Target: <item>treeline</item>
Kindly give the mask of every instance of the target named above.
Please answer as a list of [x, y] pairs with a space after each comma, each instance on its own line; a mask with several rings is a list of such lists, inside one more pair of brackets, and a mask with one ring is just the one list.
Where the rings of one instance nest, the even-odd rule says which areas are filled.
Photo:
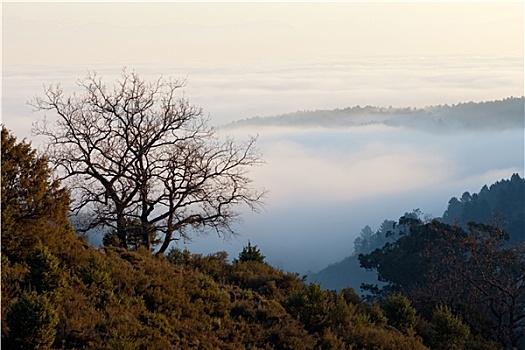
[[448, 224], [458, 224], [464, 227], [470, 222], [490, 223], [505, 229], [509, 236], [508, 244], [515, 244], [525, 241], [525, 179], [521, 178], [518, 174], [513, 174], [509, 180], [504, 179], [497, 182], [488, 187], [487, 185], [483, 186], [479, 193], [470, 194], [469, 192], [464, 192], [460, 199], [453, 197], [448, 203], [447, 209], [443, 215], [442, 221]]
[[[470, 222], [487, 224], [501, 228], [506, 231], [506, 245], [513, 245], [525, 242], [525, 179], [521, 178], [519, 174], [515, 173], [508, 179], [502, 179], [489, 186], [484, 185], [478, 193], [464, 192], [460, 198], [453, 197], [449, 200], [447, 208], [442, 217], [435, 218], [434, 220], [450, 225], [458, 226], [467, 229]], [[386, 244], [395, 242], [403, 231], [401, 227], [396, 226], [396, 221], [385, 219], [380, 225], [378, 230], [374, 231], [369, 225], [365, 226], [354, 241], [354, 250], [353, 255], [366, 254], [381, 248]], [[418, 219], [423, 222], [428, 222], [432, 219], [424, 214], [417, 208], [412, 212], [404, 214], [404, 218]]]
[[300, 111], [271, 117], [255, 117], [236, 121], [228, 126], [272, 126], [295, 127], [322, 127], [333, 128], [380, 124], [395, 127], [402, 127], [433, 132], [449, 132], [457, 130], [498, 130], [518, 128], [524, 129], [524, 97], [510, 97], [501, 100], [482, 102], [472, 102], [447, 105], [430, 106], [422, 108], [414, 108], [408, 107], [404, 108], [367, 106], [358, 106], [329, 110]]
[[[464, 192], [460, 198], [453, 197], [449, 200], [447, 208], [441, 218], [434, 218], [440, 222], [460, 226], [466, 229], [470, 222], [488, 224], [504, 229], [508, 236], [506, 244], [512, 245], [525, 242], [525, 179], [521, 178], [519, 174], [515, 173], [508, 179], [502, 179], [489, 186], [484, 185], [478, 193]], [[387, 243], [392, 243], [396, 241], [402, 231], [395, 221], [386, 219], [381, 224], [378, 230], [374, 231], [369, 225], [365, 226], [354, 241], [354, 255], [365, 254], [382, 247]], [[404, 217], [430, 221], [430, 217], [426, 217], [417, 209], [410, 213], [405, 213]]]
[[[449, 200], [447, 209], [441, 218], [436, 218], [437, 221], [451, 225], [458, 225], [467, 230], [468, 222], [474, 222], [488, 224], [504, 229], [508, 236], [505, 245], [513, 245], [525, 242], [525, 179], [521, 178], [519, 174], [514, 174], [508, 179], [502, 179], [489, 186], [483, 186], [479, 192], [471, 194], [466, 191], [459, 199], [454, 197]], [[366, 271], [361, 268], [358, 259], [359, 254], [368, 254], [376, 249], [380, 249], [388, 243], [392, 244], [399, 238], [400, 228], [394, 220], [385, 219], [379, 226], [378, 230], [373, 230], [369, 225], [365, 226], [354, 241], [353, 252], [343, 260], [328, 266], [319, 272], [309, 274], [308, 281], [321, 283], [324, 288], [340, 290], [349, 286], [359, 291], [362, 283], [375, 283], [377, 278], [375, 271]], [[419, 219], [424, 222], [430, 221], [430, 217], [426, 217], [418, 210], [403, 214], [405, 218]]]

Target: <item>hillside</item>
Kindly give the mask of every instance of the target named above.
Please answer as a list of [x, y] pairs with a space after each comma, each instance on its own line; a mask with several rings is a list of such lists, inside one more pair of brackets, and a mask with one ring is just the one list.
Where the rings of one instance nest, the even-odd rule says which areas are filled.
[[349, 287], [361, 294], [361, 286], [363, 283], [370, 284], [378, 284], [376, 271], [368, 271], [362, 268], [361, 267], [357, 255], [350, 255], [342, 260], [333, 264], [328, 266], [316, 273], [311, 273], [307, 275], [307, 281], [311, 283], [320, 283], [323, 288], [330, 290], [341, 290]]
[[363, 107], [359, 106], [328, 110], [303, 111], [268, 117], [258, 117], [243, 119], [228, 125], [225, 127], [266, 126], [295, 127], [319, 127], [334, 128], [382, 124], [391, 127], [401, 127], [419, 129], [431, 132], [449, 132], [461, 130], [485, 130], [519, 128], [524, 129], [524, 97], [517, 98], [512, 97], [501, 100], [475, 103], [475, 102], [462, 103], [454, 105], [446, 105], [430, 106], [422, 108], [403, 108], [367, 106]]
[[[497, 224], [508, 232], [508, 244], [516, 244], [525, 242], [525, 179], [514, 173], [509, 180], [503, 179], [489, 186], [483, 186], [479, 193], [470, 194], [466, 192], [459, 198], [453, 197], [449, 202], [447, 209], [439, 220], [450, 225], [457, 224], [466, 227], [469, 222], [475, 222], [489, 224]], [[377, 248], [382, 248], [387, 241], [383, 237], [390, 231], [386, 229], [380, 229], [376, 232], [368, 231], [364, 229], [356, 240], [356, 246], [353, 254], [317, 272], [308, 275], [308, 282], [319, 282], [324, 288], [338, 290], [349, 287], [359, 291], [362, 283], [378, 283], [376, 271], [367, 271], [360, 267], [358, 259], [358, 254], [367, 254]], [[385, 220], [382, 226], [389, 221]]]
[[[477, 236], [472, 236], [460, 228], [435, 221], [424, 225], [417, 217], [405, 216], [396, 227], [386, 219], [377, 233], [365, 228], [356, 247], [360, 263], [378, 272], [385, 286], [369, 286], [367, 299], [360, 298], [351, 287], [330, 292], [314, 282], [309, 284], [296, 274], [277, 269], [268, 264], [257, 246], [247, 245], [232, 263], [225, 252], [204, 255], [173, 249], [166, 254], [155, 255], [143, 246], [116, 247], [107, 239], [103, 248], [94, 248], [75, 232], [68, 216], [70, 209], [69, 191], [53, 178], [46, 159], [40, 156], [24, 141], [20, 143], [3, 127], [1, 148], [2, 220], [2, 346], [7, 349], [352, 349], [448, 349], [457, 346], [464, 349], [492, 350], [523, 345], [523, 306], [525, 291], [523, 249], [501, 248], [502, 229], [484, 225], [469, 226]], [[496, 280], [482, 280], [479, 286], [502, 307], [491, 314], [484, 299], [454, 300], [456, 288], [466, 272], [469, 278], [488, 275]], [[483, 192], [511, 194], [524, 180], [515, 175], [510, 181], [501, 181]], [[370, 277], [373, 273], [353, 273], [343, 264], [330, 267], [331, 274], [344, 273], [350, 279]], [[508, 295], [484, 286], [495, 282], [512, 292]], [[433, 242], [440, 242], [430, 255], [438, 259], [422, 260]], [[481, 262], [455, 259], [476, 253]], [[507, 296], [517, 301], [510, 310], [503, 302]], [[346, 259], [345, 264], [356, 269], [356, 259]], [[466, 254], [440, 256], [457, 249]], [[459, 290], [460, 295], [473, 290], [471, 285]], [[435, 268], [446, 270], [445, 274], [432, 274]], [[498, 191], [503, 186], [511, 186], [512, 191]], [[374, 248], [388, 242], [381, 250]], [[447, 251], [438, 250], [448, 245]], [[515, 291], [507, 286], [518, 286]]]
[[[264, 262], [264, 257], [256, 246], [248, 245], [233, 263], [228, 262], [228, 255], [222, 252], [205, 256], [175, 249], [164, 255], [155, 256], [145, 248], [127, 249], [110, 246], [98, 249], [88, 245], [73, 229], [67, 218], [69, 201], [68, 191], [60, 187], [60, 183], [52, 180], [46, 159], [41, 157], [25, 142], [18, 143], [3, 127], [1, 148], [2, 174], [2, 284], [2, 348], [9, 349], [316, 349], [426, 349], [420, 337], [393, 324], [390, 309], [367, 304], [349, 288], [337, 293], [322, 290], [317, 284], [308, 285], [295, 274], [281, 271]], [[406, 308], [415, 313], [409, 306], [398, 306]], [[416, 327], [413, 318], [410, 327]]]
[[455, 197], [451, 198], [448, 204], [447, 210], [443, 214], [442, 221], [448, 224], [459, 224], [465, 227], [470, 221], [485, 223], [493, 223], [505, 229], [509, 235], [509, 244], [515, 244], [525, 241], [525, 179], [520, 178], [519, 174], [513, 174], [510, 179], [503, 179], [489, 186], [483, 186], [479, 192], [471, 195], [469, 192], [464, 192], [459, 199]]
[[296, 274], [282, 271], [269, 265], [257, 247], [248, 244], [231, 263], [224, 252], [204, 255], [173, 249], [165, 255], [155, 255], [143, 246], [130, 249], [113, 246], [109, 240], [106, 246], [98, 249], [88, 245], [74, 230], [68, 218], [70, 200], [68, 191], [52, 178], [46, 159], [40, 156], [24, 141], [20, 143], [3, 127], [1, 144], [2, 200], [2, 277], [2, 347], [8, 349], [294, 349], [447, 349], [456, 343], [466, 349], [496, 350], [507, 343], [477, 329], [481, 321], [477, 317], [439, 302], [433, 306], [416, 309], [405, 295], [396, 293], [385, 295], [371, 303], [361, 298], [350, 288], [334, 291], [323, 290], [319, 284], [308, 284]]

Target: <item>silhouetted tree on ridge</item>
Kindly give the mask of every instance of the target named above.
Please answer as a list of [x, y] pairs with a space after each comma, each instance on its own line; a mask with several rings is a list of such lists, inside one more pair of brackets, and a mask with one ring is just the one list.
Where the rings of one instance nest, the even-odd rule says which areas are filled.
[[122, 247], [128, 247], [127, 221], [138, 222], [145, 247], [151, 249], [150, 233], [155, 232], [163, 238], [157, 253], [164, 253], [171, 242], [183, 238], [188, 238], [192, 229], [202, 232], [207, 228], [215, 229], [218, 234], [234, 234], [232, 224], [239, 214], [233, 209], [243, 204], [255, 211], [259, 210], [264, 191], [253, 188], [247, 169], [262, 163], [255, 146], [255, 137], [238, 146], [230, 137], [221, 141], [213, 128], [209, 127], [201, 108], [190, 104], [186, 98], [177, 96], [177, 92], [184, 86], [184, 81], [160, 78], [151, 82], [144, 81], [134, 72], [123, 70], [121, 79], [112, 87], [108, 87], [94, 72], [77, 83], [84, 93], [65, 96], [59, 85], [46, 88], [44, 97], [38, 97], [30, 103], [39, 111], [52, 111], [58, 118], [53, 125], [45, 121], [35, 125], [34, 134], [47, 137], [47, 156], [72, 191], [74, 202], [72, 209], [75, 214], [86, 213], [88, 221], [83, 231], [98, 227], [113, 228]]

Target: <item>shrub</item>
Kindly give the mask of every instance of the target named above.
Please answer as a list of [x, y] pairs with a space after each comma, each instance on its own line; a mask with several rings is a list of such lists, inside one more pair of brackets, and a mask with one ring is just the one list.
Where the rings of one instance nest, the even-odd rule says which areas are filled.
[[58, 323], [58, 318], [55, 310], [45, 295], [39, 295], [34, 291], [29, 293], [24, 292], [17, 301], [12, 304], [7, 312], [7, 324], [9, 328], [9, 333], [7, 339], [8, 347], [15, 349], [47, 349], [54, 343], [56, 332], [55, 328]]

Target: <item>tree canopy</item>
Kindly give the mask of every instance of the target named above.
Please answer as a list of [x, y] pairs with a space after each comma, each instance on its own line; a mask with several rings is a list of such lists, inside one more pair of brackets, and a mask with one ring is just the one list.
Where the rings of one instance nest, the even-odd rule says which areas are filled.
[[505, 229], [509, 235], [508, 243], [511, 244], [525, 242], [525, 180], [516, 173], [509, 179], [504, 179], [489, 186], [484, 185], [478, 193], [471, 194], [468, 192], [464, 192], [460, 199], [454, 197], [450, 199], [447, 209], [443, 215], [443, 221], [448, 224], [459, 224], [466, 227], [469, 222], [474, 222], [497, 225]]
[[72, 191], [73, 211], [77, 216], [78, 230], [86, 231], [96, 227], [115, 230], [121, 247], [128, 247], [128, 236], [135, 235], [138, 227], [142, 238], [140, 242], [149, 250], [153, 249], [150, 235], [154, 232], [163, 237], [157, 253], [164, 253], [174, 240], [189, 238], [193, 229], [203, 233], [208, 227], [220, 234], [234, 234], [232, 223], [239, 217], [235, 207], [246, 205], [254, 211], [260, 207], [264, 191], [255, 189], [248, 175], [249, 168], [262, 163], [255, 146], [255, 138], [249, 138], [245, 143], [237, 144], [230, 138], [221, 139], [213, 128], [209, 126], [201, 108], [190, 104], [187, 98], [178, 95], [185, 81], [160, 78], [151, 82], [144, 81], [134, 72], [123, 70], [121, 78], [111, 88], [94, 72], [78, 82], [81, 93], [67, 96], [59, 86], [51, 86], [45, 89], [45, 95], [32, 101], [37, 110], [52, 112], [57, 120], [53, 123], [44, 121], [35, 126], [33, 133], [47, 137], [47, 156]]
[[421, 313], [430, 318], [435, 307], [441, 305], [449, 305], [456, 310], [461, 310], [472, 331], [478, 334], [486, 334], [506, 347], [518, 347], [524, 344], [525, 336], [525, 246], [521, 244], [509, 246], [505, 244], [508, 237], [505, 231], [499, 228], [483, 224], [469, 223], [468, 230], [434, 221], [425, 224], [419, 220], [411, 218], [401, 218], [399, 224], [408, 228], [398, 240], [368, 254], [360, 254], [359, 259], [363, 268], [378, 270], [378, 280], [389, 283], [381, 289], [370, 285], [367, 289], [382, 297], [397, 293], [407, 295]]
[[68, 217], [70, 202], [69, 192], [61, 186], [60, 182], [54, 179], [46, 157], [41, 156], [24, 140], [20, 142], [10, 133], [6, 127], [2, 125], [1, 138], [1, 196], [2, 208], [1, 212], [2, 234], [2, 254], [13, 262], [25, 259], [32, 251], [39, 241], [45, 240], [57, 250], [59, 245], [64, 244], [67, 238], [72, 232]]

